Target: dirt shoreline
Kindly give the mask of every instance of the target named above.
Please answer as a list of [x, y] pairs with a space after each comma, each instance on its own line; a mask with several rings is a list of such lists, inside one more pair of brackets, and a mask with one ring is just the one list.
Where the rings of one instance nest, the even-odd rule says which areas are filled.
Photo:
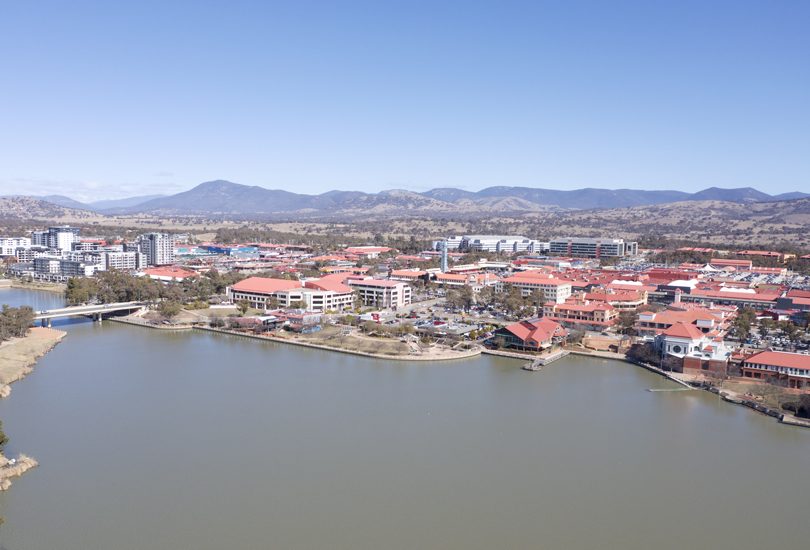
[[26, 337], [12, 339], [0, 344], [0, 398], [8, 396], [11, 391], [10, 384], [23, 378], [32, 371], [37, 360], [53, 348], [65, 336], [66, 332], [54, 329], [41, 327], [32, 327]]
[[38, 466], [38, 462], [33, 458], [23, 454], [14, 459], [9, 459], [0, 452], [0, 492], [7, 490], [11, 485], [13, 479], [20, 476], [30, 469]]
[[[9, 396], [11, 390], [10, 384], [23, 378], [32, 371], [36, 361], [59, 343], [66, 334], [64, 331], [40, 327], [35, 327], [30, 330], [28, 335], [22, 338], [16, 338], [0, 344], [0, 398]], [[0, 452], [0, 491], [6, 491], [11, 485], [13, 480], [38, 465], [36, 460], [26, 455], [22, 454], [11, 460]]]
[[39, 282], [35, 281], [30, 283], [21, 281], [16, 279], [9, 279], [10, 283], [5, 285], [6, 288], [15, 288], [28, 290], [43, 291], [64, 294], [67, 285], [60, 283]]

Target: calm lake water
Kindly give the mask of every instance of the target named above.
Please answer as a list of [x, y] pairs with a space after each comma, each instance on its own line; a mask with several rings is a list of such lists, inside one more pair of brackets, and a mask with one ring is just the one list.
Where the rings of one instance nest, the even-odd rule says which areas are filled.
[[[703, 392], [647, 392], [648, 388], [675, 387], [655, 375], [621, 362], [569, 357], [535, 374], [519, 370], [520, 361], [489, 357], [427, 366], [394, 363], [206, 333], [168, 333], [112, 323], [74, 322], [65, 327], [70, 333], [0, 405], [0, 416], [11, 439], [8, 451], [32, 454], [41, 464], [0, 495], [0, 547], [6, 550], [211, 549], [457, 549], [530, 548], [712, 549], [803, 548], [810, 539], [810, 431], [788, 427]], [[15, 303], [41, 294], [3, 290], [0, 302]]]

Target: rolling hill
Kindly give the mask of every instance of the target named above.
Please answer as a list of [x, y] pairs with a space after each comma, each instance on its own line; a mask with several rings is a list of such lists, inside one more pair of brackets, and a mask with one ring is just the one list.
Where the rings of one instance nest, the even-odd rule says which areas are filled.
[[[439, 188], [420, 193], [404, 190], [391, 190], [374, 193], [350, 191], [332, 191], [317, 195], [311, 195], [238, 184], [222, 180], [201, 183], [190, 190], [173, 195], [152, 199], [133, 206], [109, 210], [108, 213], [146, 213], [160, 215], [206, 215], [228, 217], [241, 217], [274, 218], [296, 216], [309, 218], [324, 217], [351, 217], [373, 214], [391, 213], [421, 215], [448, 215], [483, 216], [495, 214], [576, 209], [580, 210], [620, 208], [702, 200], [717, 200], [738, 203], [772, 202], [781, 198], [750, 188], [729, 189], [711, 188], [695, 193], [676, 191], [654, 191], [623, 189], [614, 190], [590, 188], [565, 191], [522, 187], [491, 187], [474, 192], [453, 188]], [[809, 196], [803, 192], [786, 193], [793, 199]]]

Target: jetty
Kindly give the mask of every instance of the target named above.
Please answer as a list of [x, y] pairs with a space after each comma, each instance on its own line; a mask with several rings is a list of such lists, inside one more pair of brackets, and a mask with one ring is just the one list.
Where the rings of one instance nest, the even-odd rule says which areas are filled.
[[563, 349], [548, 355], [535, 358], [532, 362], [526, 363], [522, 368], [523, 370], [532, 371], [539, 371], [545, 366], [553, 362], [566, 356], [570, 353], [568, 350]]

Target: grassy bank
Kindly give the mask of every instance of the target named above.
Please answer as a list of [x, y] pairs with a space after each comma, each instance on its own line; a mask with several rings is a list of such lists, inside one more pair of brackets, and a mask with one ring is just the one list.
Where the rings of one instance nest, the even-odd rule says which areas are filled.
[[44, 291], [64, 294], [66, 289], [66, 285], [61, 283], [57, 283], [38, 281], [33, 281], [29, 282], [18, 279], [10, 279], [11, 282], [9, 286], [12, 288], [18, 288], [22, 289]]
[[40, 327], [33, 327], [26, 337], [12, 339], [0, 344], [0, 397], [8, 396], [11, 390], [10, 384], [21, 379], [33, 370], [36, 360], [52, 349], [65, 335], [64, 331]]

